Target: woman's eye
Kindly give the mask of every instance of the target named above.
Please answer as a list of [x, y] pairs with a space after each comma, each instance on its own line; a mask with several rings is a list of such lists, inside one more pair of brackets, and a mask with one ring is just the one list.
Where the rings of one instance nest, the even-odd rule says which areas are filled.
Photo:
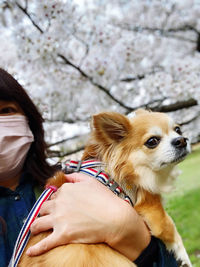
[[4, 115], [5, 114], [9, 114], [18, 112], [17, 111], [17, 109], [13, 107], [7, 107], [0, 109], [0, 114]]
[[174, 130], [176, 130], [174, 131], [180, 135], [182, 135], [182, 132], [179, 126], [176, 126]]
[[149, 148], [153, 149], [154, 148], [159, 144], [161, 139], [158, 137], [155, 136], [150, 138], [146, 141], [145, 146], [147, 146]]

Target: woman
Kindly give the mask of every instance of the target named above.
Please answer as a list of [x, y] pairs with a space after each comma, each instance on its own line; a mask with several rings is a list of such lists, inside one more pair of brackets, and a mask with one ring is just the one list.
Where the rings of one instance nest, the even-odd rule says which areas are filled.
[[[148, 230], [143, 221], [129, 205], [115, 195], [101, 184], [93, 179], [82, 174], [74, 174], [65, 176], [68, 183], [63, 185], [57, 193], [53, 195], [52, 199], [44, 203], [39, 214], [43, 215], [34, 222], [31, 229], [33, 234], [53, 228], [53, 233], [26, 252], [31, 256], [38, 255], [52, 248], [62, 244], [73, 243], [90, 243], [105, 242], [135, 262], [140, 266], [153, 266], [153, 262], [159, 266], [163, 261], [166, 256], [171, 260], [172, 266], [176, 266], [174, 258], [168, 254], [163, 246], [157, 239], [151, 238]], [[1, 259], [0, 266], [5, 267], [9, 262], [16, 239], [24, 220], [28, 214], [36, 199], [38, 194], [48, 178], [53, 175], [56, 170], [56, 166], [50, 166], [46, 161], [46, 145], [44, 139], [44, 133], [42, 125], [43, 119], [34, 104], [19, 83], [9, 74], [0, 68], [0, 234], [0, 255]], [[170, 266], [168, 261], [166, 266]]]

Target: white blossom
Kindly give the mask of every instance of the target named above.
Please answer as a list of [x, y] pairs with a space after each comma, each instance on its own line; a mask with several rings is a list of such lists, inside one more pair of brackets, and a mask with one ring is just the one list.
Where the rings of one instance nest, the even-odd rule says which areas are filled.
[[[47, 128], [49, 133], [48, 141], [58, 139], [57, 127], [61, 132], [66, 131], [66, 126], [61, 127], [63, 121], [82, 121], [87, 122], [92, 114], [104, 110], [111, 110], [128, 113], [126, 106], [134, 108], [162, 98], [161, 105], [167, 105], [181, 101], [193, 99], [200, 102], [200, 52], [197, 47], [200, 36], [200, 1], [188, 0], [151, 1], [145, 0], [122, 1], [118, 0], [80, 0], [53, 0], [36, 1], [11, 0], [0, 3], [0, 44], [1, 66], [11, 72], [22, 83], [43, 113], [49, 124]], [[198, 141], [200, 133], [200, 125], [197, 119], [185, 126], [194, 142]], [[171, 114], [177, 119], [177, 114], [186, 119], [186, 113], [192, 117], [199, 116], [199, 105], [195, 108], [185, 109]], [[106, 92], [124, 104], [116, 103]], [[51, 121], [61, 121], [58, 127]], [[155, 102], [152, 107], [159, 103]]]

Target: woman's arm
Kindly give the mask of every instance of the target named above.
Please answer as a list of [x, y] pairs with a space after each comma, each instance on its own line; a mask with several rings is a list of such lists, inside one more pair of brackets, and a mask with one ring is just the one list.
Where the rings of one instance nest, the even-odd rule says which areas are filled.
[[149, 231], [141, 218], [129, 204], [115, 195], [107, 188], [99, 182], [92, 178], [80, 173], [74, 173], [66, 176], [67, 183], [62, 186], [53, 196], [50, 200], [44, 203], [40, 213], [42, 217], [36, 219], [31, 228], [33, 235], [53, 228], [53, 232], [49, 236], [32, 247], [27, 251], [28, 255], [32, 256], [41, 254], [59, 245], [71, 243], [106, 243], [126, 256], [131, 260], [135, 260], [148, 245], [151, 239]]

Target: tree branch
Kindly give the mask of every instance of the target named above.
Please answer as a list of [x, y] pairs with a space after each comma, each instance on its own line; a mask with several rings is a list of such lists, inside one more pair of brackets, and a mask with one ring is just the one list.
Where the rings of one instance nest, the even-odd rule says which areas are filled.
[[25, 8], [27, 11], [28, 7], [28, 0], [25, 0]]
[[48, 122], [52, 123], [53, 122], [58, 122], [62, 121], [64, 123], [72, 124], [77, 122], [77, 120], [80, 122], [87, 122], [89, 118], [89, 116], [83, 119], [75, 119], [77, 118], [73, 119], [68, 118], [70, 119], [66, 118], [68, 119], [51, 119], [45, 118], [45, 121]]
[[200, 33], [198, 34], [197, 43], [196, 49], [199, 53], [200, 51]]
[[31, 16], [28, 12], [26, 6], [24, 9], [16, 0], [15, 3], [20, 10], [28, 17], [31, 22], [42, 35], [44, 32], [41, 28], [41, 26], [40, 28], [34, 20], [33, 20]]
[[48, 157], [48, 158], [57, 157], [62, 158], [66, 156], [68, 156], [81, 151], [84, 150], [85, 146], [81, 146], [76, 149], [68, 151], [64, 153], [63, 153], [59, 151], [50, 151], [52, 150], [47, 151]]
[[174, 28], [176, 29], [170, 28], [165, 30], [165, 29], [158, 28], [142, 27], [138, 26], [136, 27], [132, 27], [129, 25], [124, 25], [126, 26], [115, 24], [113, 25], [125, 30], [133, 32], [145, 32], [145, 31], [153, 33], [158, 32], [161, 36], [170, 37], [181, 40], [194, 43], [197, 42], [197, 41], [187, 38], [179, 36], [174, 35], [170, 35], [170, 33], [174, 33], [188, 31], [192, 31], [196, 33], [197, 35], [200, 34], [200, 32], [192, 26], [190, 25], [185, 25], [179, 28]]
[[182, 101], [178, 101], [175, 103], [163, 106], [158, 107], [154, 107], [150, 109], [153, 111], [162, 112], [169, 112], [176, 111], [182, 109], [187, 108], [198, 105], [198, 104], [197, 100], [193, 99], [188, 99], [190, 100]]
[[[156, 99], [155, 99], [147, 103], [140, 105], [139, 105], [135, 107], [132, 107], [134, 108], [130, 111], [132, 112], [133, 111], [141, 108], [150, 109], [152, 110], [154, 108], [151, 108], [151, 104], [152, 105], [156, 103], [158, 103], [157, 107], [154, 107], [155, 109], [159, 107], [160, 107], [161, 103], [165, 100], [166, 100], [166, 97], [162, 97], [164, 98]], [[131, 112], [128, 111], [127, 112], [126, 110], [125, 115], [127, 115]]]
[[65, 142], [71, 141], [72, 140], [77, 139], [81, 137], [86, 136], [86, 134], [82, 134], [84, 135], [76, 135], [72, 137], [63, 139], [54, 143], [50, 144], [48, 144], [47, 148], [48, 146], [48, 148], [53, 146], [61, 144]]
[[178, 124], [181, 126], [186, 125], [194, 121], [199, 118], [200, 114], [200, 112], [198, 112], [197, 115], [190, 119], [181, 123]]
[[142, 74], [136, 75], [138, 76], [123, 78], [119, 80], [122, 82], [131, 82], [136, 80], [140, 80], [144, 79], [147, 75], [152, 75], [163, 70], [164, 69], [160, 66], [155, 66], [153, 71], [152, 71], [148, 73]]
[[59, 56], [64, 62], [66, 64], [72, 67], [78, 71], [86, 80], [90, 81], [92, 85], [93, 85], [102, 91], [110, 98], [122, 107], [130, 111], [132, 111], [133, 108], [132, 107], [125, 104], [112, 95], [107, 88], [101, 85], [94, 81], [93, 77], [92, 77], [85, 73], [82, 69], [71, 62], [64, 56], [62, 54], [58, 54], [58, 58]]
[[134, 77], [129, 77], [121, 79], [120, 80], [120, 81], [125, 82], [131, 82], [136, 80], [140, 80], [144, 79], [146, 75], [142, 74], [143, 75], [138, 75]]
[[[133, 107], [131, 110], [132, 111], [128, 110], [125, 112], [125, 115], [127, 115], [131, 112], [140, 108], [144, 108], [149, 109], [153, 111], [162, 112], [167, 112], [176, 111], [180, 109], [188, 108], [198, 105], [197, 101], [193, 99], [191, 99], [184, 101], [178, 102], [171, 104], [163, 106], [161, 106], [162, 102], [167, 99], [164, 96], [163, 98], [157, 99], [155, 99], [147, 103]], [[89, 120], [90, 116], [87, 118], [84, 119], [86, 120], [78, 120], [80, 119], [74, 120], [64, 120], [60, 119], [52, 120], [46, 120], [45, 118], [45, 121], [52, 122], [61, 122], [66, 123], [64, 122], [71, 123], [76, 123], [77, 121], [86, 122]], [[158, 102], [157, 106], [153, 107], [151, 106]]]

